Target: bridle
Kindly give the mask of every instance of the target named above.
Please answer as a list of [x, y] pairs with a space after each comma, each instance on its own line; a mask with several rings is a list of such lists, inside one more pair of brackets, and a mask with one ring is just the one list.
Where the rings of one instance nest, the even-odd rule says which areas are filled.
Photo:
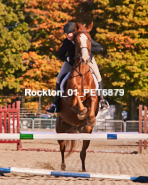
[[[90, 49], [87, 47], [80, 47], [79, 51], [77, 48], [77, 51], [78, 55], [79, 56], [75, 57], [75, 59], [80, 58], [80, 64], [79, 62], [78, 66], [74, 67], [73, 65], [73, 68], [78, 74], [81, 78], [81, 90], [83, 94], [83, 76], [89, 72], [90, 71], [90, 67], [89, 69], [86, 73], [82, 74], [80, 71], [80, 65], [83, 61], [81, 60], [83, 60], [80, 53], [81, 49], [85, 48], [89, 49], [88, 50], [90, 54], [91, 49]], [[78, 31], [76, 35], [78, 35], [80, 33], [90, 33], [86, 31], [79, 31], [79, 33]], [[75, 42], [77, 45], [78, 42], [76, 38], [75, 37]], [[75, 68], [78, 67], [79, 65], [79, 71]], [[91, 61], [90, 61], [91, 63], [93, 62]]]

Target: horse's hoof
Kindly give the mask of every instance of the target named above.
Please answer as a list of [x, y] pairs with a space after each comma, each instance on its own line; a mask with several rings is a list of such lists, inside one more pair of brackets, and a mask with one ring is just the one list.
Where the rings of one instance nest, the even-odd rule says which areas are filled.
[[91, 126], [95, 126], [96, 122], [96, 118], [95, 117], [89, 118], [91, 117], [87, 117], [87, 125]]
[[78, 112], [77, 116], [79, 120], [84, 120], [85, 119], [87, 115], [88, 109], [89, 108], [85, 107], [85, 110], [80, 112], [79, 110], [79, 114]]
[[86, 172], [86, 170], [84, 169], [82, 169], [82, 172]]
[[61, 164], [61, 170], [65, 170], [66, 166], [65, 164]]

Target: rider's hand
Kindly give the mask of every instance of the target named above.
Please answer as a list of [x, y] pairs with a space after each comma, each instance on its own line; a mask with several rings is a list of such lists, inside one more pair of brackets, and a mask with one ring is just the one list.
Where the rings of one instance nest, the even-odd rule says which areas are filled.
[[67, 57], [67, 62], [71, 65], [73, 65], [75, 61], [75, 57], [73, 56], [69, 57]]
[[70, 57], [67, 57], [67, 62], [70, 62]]

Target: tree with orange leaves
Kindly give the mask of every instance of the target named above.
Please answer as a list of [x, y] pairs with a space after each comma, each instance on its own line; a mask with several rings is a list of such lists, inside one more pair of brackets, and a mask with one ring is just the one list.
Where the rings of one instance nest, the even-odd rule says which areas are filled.
[[[32, 36], [31, 41], [31, 47], [28, 52], [24, 52], [23, 60], [26, 67], [26, 71], [21, 77], [21, 86], [22, 90], [29, 88], [33, 90], [52, 89], [55, 87], [56, 77], [62, 65], [62, 64], [58, 59], [57, 61], [57, 56], [58, 50], [64, 38], [63, 29], [64, 24], [73, 19], [73, 18], [70, 14], [74, 11], [73, 4], [74, 1], [66, 0], [31, 0], [25, 5], [24, 12], [26, 17], [26, 21], [28, 22], [30, 29], [30, 35]], [[45, 97], [45, 98], [47, 102], [50, 98]]]

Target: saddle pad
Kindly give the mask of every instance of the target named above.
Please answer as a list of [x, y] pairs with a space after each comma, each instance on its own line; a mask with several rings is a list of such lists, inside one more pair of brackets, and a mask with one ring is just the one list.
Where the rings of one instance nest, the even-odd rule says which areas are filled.
[[[64, 93], [64, 85], [70, 73], [69, 71], [63, 79], [60, 85], [60, 90], [61, 88], [62, 93]], [[92, 76], [93, 76], [96, 87], [97, 90], [99, 87], [99, 85], [96, 77], [92, 72]]]
[[93, 76], [96, 87], [96, 89], [99, 89], [99, 85], [96, 77], [95, 74], [92, 73], [92, 77]]

